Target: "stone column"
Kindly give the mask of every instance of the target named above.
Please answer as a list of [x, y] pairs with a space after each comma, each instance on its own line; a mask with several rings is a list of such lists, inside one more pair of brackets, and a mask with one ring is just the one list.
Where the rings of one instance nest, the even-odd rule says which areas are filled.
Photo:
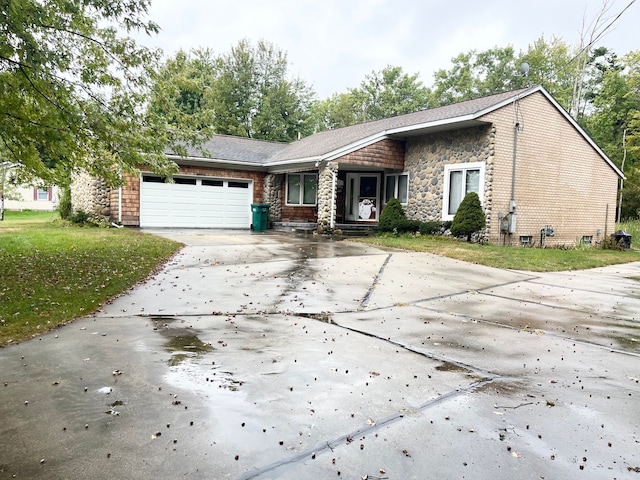
[[337, 192], [334, 186], [334, 177], [337, 178], [339, 167], [338, 163], [330, 162], [320, 167], [318, 178], [317, 213], [317, 233], [332, 233], [332, 219], [335, 219], [337, 198]]
[[73, 174], [71, 189], [71, 195], [72, 209], [74, 213], [81, 211], [88, 214], [93, 218], [98, 220], [103, 219], [108, 219], [110, 212], [110, 200], [109, 196], [110, 190], [104, 180], [100, 178], [94, 177], [85, 171], [81, 171]]
[[264, 202], [270, 204], [269, 217], [269, 221], [281, 221], [282, 217], [282, 184], [284, 175], [280, 174], [266, 174], [264, 181], [264, 189], [263, 198]]

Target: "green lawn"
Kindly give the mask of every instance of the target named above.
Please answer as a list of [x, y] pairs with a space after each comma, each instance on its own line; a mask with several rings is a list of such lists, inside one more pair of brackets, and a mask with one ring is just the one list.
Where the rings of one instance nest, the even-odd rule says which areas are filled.
[[[533, 271], [557, 271], [583, 269], [599, 267], [608, 265], [640, 261], [640, 251], [622, 251], [604, 250], [596, 248], [580, 248], [563, 250], [559, 249], [548, 249], [498, 246], [492, 245], [481, 245], [462, 241], [447, 237], [423, 236], [414, 237], [410, 235], [395, 237], [391, 234], [358, 239], [358, 241], [395, 248], [432, 253], [474, 263], [500, 268]], [[631, 234], [631, 227], [627, 224], [628, 230]]]
[[50, 212], [16, 212], [6, 211], [4, 221], [0, 222], [0, 345], [25, 339], [95, 310], [107, 299], [124, 291], [151, 274], [180, 248], [179, 243], [129, 229], [112, 229], [72, 226], [58, 219], [57, 214]]

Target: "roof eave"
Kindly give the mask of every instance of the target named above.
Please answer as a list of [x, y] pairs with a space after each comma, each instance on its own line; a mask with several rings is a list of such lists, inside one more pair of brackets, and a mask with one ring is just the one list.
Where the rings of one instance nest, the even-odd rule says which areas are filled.
[[[537, 92], [542, 93], [556, 108], [572, 125], [578, 132], [613, 170], [620, 177], [618, 178], [626, 179], [624, 174], [606, 154], [601, 149], [566, 110], [555, 100], [551, 94], [544, 89], [541, 85], [538, 85], [518, 95], [519, 98], [523, 98]], [[504, 102], [499, 107], [493, 108], [486, 112], [483, 112], [483, 115], [503, 106], [507, 105], [513, 101], [513, 97], [512, 99]]]
[[267, 171], [265, 164], [260, 163], [248, 162], [244, 161], [220, 159], [204, 157], [195, 157], [191, 156], [187, 157], [183, 157], [178, 155], [168, 154], [167, 158], [174, 161], [179, 164], [183, 165], [204, 166], [219, 166], [228, 168], [232, 167], [239, 170]]

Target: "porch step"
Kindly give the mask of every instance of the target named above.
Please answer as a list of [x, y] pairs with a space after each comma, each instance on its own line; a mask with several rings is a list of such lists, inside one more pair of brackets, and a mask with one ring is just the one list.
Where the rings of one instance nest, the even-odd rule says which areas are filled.
[[[378, 225], [352, 224], [335, 224], [334, 234], [345, 236], [367, 236], [376, 234], [378, 229]], [[317, 223], [305, 222], [272, 222], [271, 226], [273, 230], [303, 234], [312, 234], [316, 231]]]

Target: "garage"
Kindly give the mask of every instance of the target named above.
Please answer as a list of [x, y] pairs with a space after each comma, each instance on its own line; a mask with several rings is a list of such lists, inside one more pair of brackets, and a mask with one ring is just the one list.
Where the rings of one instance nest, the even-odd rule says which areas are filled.
[[174, 183], [165, 183], [162, 177], [143, 173], [140, 186], [140, 227], [230, 228], [249, 228], [251, 223], [252, 180], [238, 179], [199, 177], [174, 177]]

